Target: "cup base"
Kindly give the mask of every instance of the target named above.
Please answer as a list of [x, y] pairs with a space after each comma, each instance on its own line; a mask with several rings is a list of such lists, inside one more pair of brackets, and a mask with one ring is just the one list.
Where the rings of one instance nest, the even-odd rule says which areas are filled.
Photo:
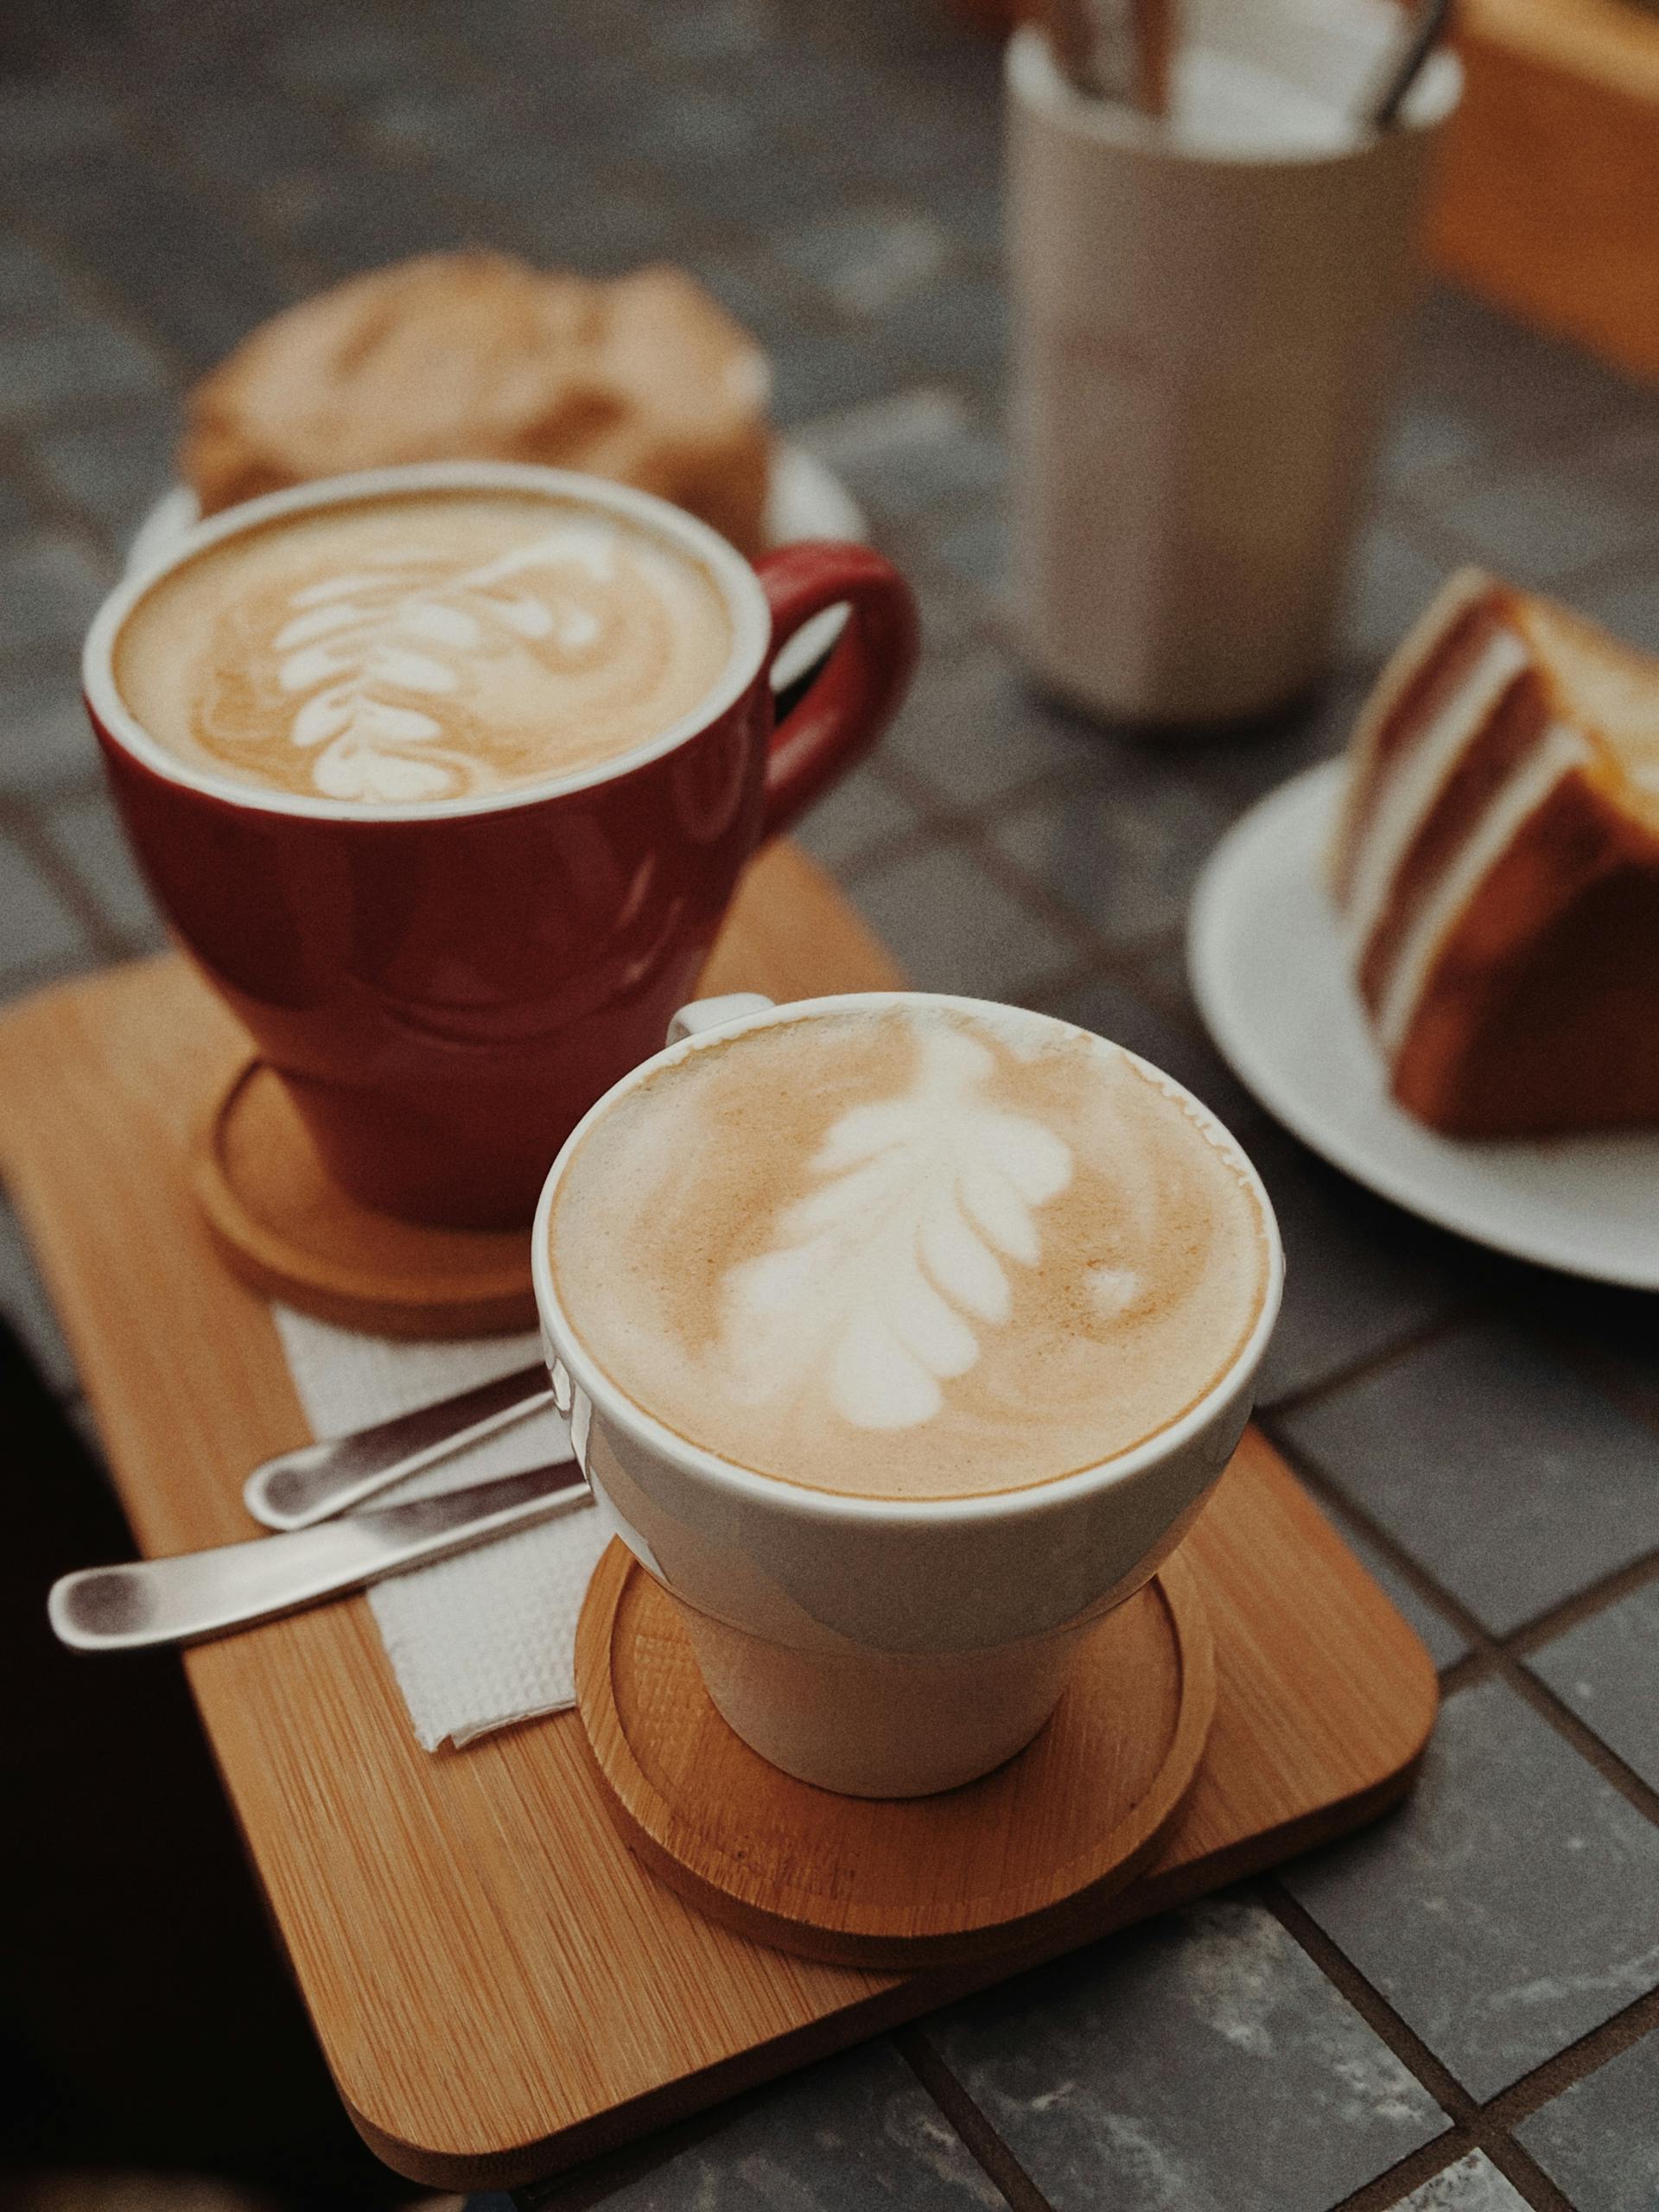
[[883, 1799], [839, 1792], [793, 1777], [749, 1748], [721, 1716], [703, 1684], [683, 1611], [617, 1541], [601, 1561], [582, 1610], [576, 1644], [577, 1697], [588, 1749], [617, 1823], [645, 1866], [705, 1913], [747, 1936], [817, 1960], [902, 1969], [982, 1958], [1065, 1926], [1129, 1881], [1152, 1858], [1199, 1768], [1215, 1707], [1215, 1671], [1207, 1615], [1196, 1577], [1177, 1554], [1134, 1597], [1074, 1641], [1065, 1692], [1031, 1742], [987, 1775], [928, 1796]]
[[1232, 688], [1224, 695], [1169, 687], [1128, 684], [1084, 674], [1044, 648], [1033, 626], [1014, 625], [1014, 638], [1033, 688], [1058, 705], [1084, 715], [1115, 734], [1135, 740], [1198, 744], [1228, 739], [1249, 740], [1268, 733], [1317, 702], [1331, 683], [1330, 657], [1324, 653], [1314, 664], [1243, 693]]
[[720, 1716], [750, 1748], [784, 1773], [819, 1789], [863, 1798], [902, 1799], [935, 1795], [976, 1781], [1022, 1751], [1048, 1720], [1065, 1688], [1085, 1628], [1015, 1649], [940, 1656], [804, 1652], [769, 1642], [681, 1606], [681, 1617], [705, 1690]]

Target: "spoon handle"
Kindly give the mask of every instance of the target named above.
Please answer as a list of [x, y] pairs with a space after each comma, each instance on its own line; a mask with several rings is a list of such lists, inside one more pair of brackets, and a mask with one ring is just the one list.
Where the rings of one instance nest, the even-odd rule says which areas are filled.
[[538, 1363], [351, 1433], [298, 1447], [256, 1466], [244, 1485], [244, 1499], [251, 1514], [267, 1527], [284, 1531], [302, 1529], [349, 1510], [387, 1486], [553, 1403], [547, 1370]]
[[304, 1529], [194, 1553], [73, 1573], [54, 1584], [47, 1605], [51, 1625], [61, 1642], [80, 1650], [105, 1651], [194, 1642], [288, 1612], [531, 1525], [591, 1496], [580, 1470], [568, 1462]]

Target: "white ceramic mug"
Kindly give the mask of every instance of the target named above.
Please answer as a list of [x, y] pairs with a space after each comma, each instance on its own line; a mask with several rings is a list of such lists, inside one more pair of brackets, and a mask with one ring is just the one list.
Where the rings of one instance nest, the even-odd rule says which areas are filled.
[[1401, 29], [1401, 10], [1371, 0], [1188, 0], [1173, 115], [1162, 127], [1124, 106], [1080, 94], [1059, 72], [1044, 34], [1027, 26], [1010, 41], [1007, 66], [1009, 261], [1014, 315], [1011, 500], [1014, 617], [1024, 654], [1039, 678], [1092, 711], [1142, 722], [1180, 725], [1253, 715], [1289, 702], [1324, 674], [1351, 544], [1403, 354], [1420, 275], [1416, 232], [1432, 144], [1461, 91], [1460, 65], [1446, 52], [1433, 57], [1392, 131], [1351, 124]]
[[[679, 1604], [709, 1693], [728, 1723], [753, 1748], [791, 1775], [858, 1796], [912, 1796], [950, 1788], [991, 1770], [1029, 1742], [1059, 1700], [1081, 1636], [1146, 1582], [1180, 1539], [1230, 1459], [1251, 1408], [1255, 1374], [1276, 1319], [1283, 1261], [1269, 1201], [1238, 1145], [1197, 1100], [1191, 1108], [1241, 1166], [1258, 1200], [1268, 1243], [1267, 1282], [1257, 1322], [1232, 1364], [1198, 1405], [1147, 1442], [1088, 1471], [1000, 1494], [904, 1502], [810, 1490], [754, 1473], [690, 1443], [634, 1405], [593, 1360], [555, 1289], [548, 1240], [554, 1199], [568, 1164], [588, 1127], [653, 1071], [699, 1049], [706, 1038], [856, 1006], [902, 1005], [915, 994], [886, 993], [772, 1005], [752, 995], [694, 1004], [677, 1017], [670, 1046], [613, 1087], [577, 1127], [556, 1160], [543, 1192], [534, 1231], [533, 1265], [546, 1357], [581, 1465], [627, 1548]], [[929, 998], [925, 1003], [985, 1012], [969, 999]]]

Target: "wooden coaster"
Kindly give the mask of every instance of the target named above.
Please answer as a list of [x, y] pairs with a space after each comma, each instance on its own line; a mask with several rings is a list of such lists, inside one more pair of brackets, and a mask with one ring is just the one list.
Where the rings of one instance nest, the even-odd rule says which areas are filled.
[[614, 1540], [591, 1582], [579, 1624], [575, 1664], [578, 1703], [591, 1755], [623, 1837], [652, 1872], [706, 1914], [745, 1936], [821, 1962], [905, 1969], [969, 1961], [1064, 1929], [1128, 1883], [1152, 1856], [1198, 1771], [1216, 1705], [1214, 1650], [1198, 1580], [1178, 1554], [1142, 1592], [1106, 1618], [1083, 1646], [1072, 1681], [1051, 1720], [1021, 1754], [981, 1780], [932, 1797], [871, 1801], [820, 1789], [787, 1776], [746, 1746], [709, 1700], [673, 1601]]
[[192, 1185], [220, 1256], [239, 1278], [260, 1293], [332, 1323], [397, 1338], [436, 1339], [498, 1334], [533, 1327], [536, 1320], [528, 1228], [509, 1231], [454, 1230], [408, 1224], [358, 1204], [338, 1188], [327, 1173], [284, 1085], [269, 1065], [256, 1058], [240, 1065], [219, 1096], [197, 1138], [190, 1164]]

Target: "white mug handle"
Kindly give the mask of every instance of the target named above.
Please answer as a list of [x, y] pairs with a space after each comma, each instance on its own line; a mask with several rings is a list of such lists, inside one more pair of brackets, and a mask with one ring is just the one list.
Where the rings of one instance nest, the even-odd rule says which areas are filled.
[[718, 1027], [750, 1014], [771, 1009], [776, 1002], [761, 994], [737, 993], [695, 1001], [681, 1008], [671, 1020], [665, 1041], [670, 1046], [704, 1031]]

